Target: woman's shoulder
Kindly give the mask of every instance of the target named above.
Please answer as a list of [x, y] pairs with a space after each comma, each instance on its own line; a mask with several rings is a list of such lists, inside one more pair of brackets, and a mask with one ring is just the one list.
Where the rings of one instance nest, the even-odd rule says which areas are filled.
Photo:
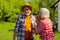
[[40, 20], [40, 22], [45, 24], [49, 23], [53, 23], [52, 22], [49, 18], [47, 19]]

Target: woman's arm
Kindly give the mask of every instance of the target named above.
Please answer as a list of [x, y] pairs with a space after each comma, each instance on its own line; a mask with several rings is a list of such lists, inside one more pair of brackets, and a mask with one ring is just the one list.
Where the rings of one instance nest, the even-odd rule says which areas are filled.
[[35, 29], [35, 33], [39, 34], [40, 33], [41, 33], [44, 28], [44, 26], [43, 22], [39, 22], [39, 26]]

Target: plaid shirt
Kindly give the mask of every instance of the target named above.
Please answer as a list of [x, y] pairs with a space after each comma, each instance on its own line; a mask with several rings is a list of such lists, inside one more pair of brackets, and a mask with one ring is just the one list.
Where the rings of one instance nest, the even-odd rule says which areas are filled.
[[[18, 33], [17, 38], [18, 36], [18, 40], [25, 40], [25, 30], [24, 25], [25, 27], [24, 23], [25, 19], [25, 14], [20, 14], [22, 15], [19, 15], [16, 22], [15, 31], [16, 32]], [[35, 17], [32, 15], [31, 14], [31, 18], [30, 18], [32, 23], [32, 27], [33, 31], [32, 32], [32, 36], [34, 33], [34, 29], [35, 29], [37, 24], [36, 23]]]
[[52, 23], [50, 19], [49, 18], [45, 18], [45, 19], [40, 20], [39, 25], [35, 30], [35, 34], [36, 33], [40, 34], [41, 40], [54, 40], [54, 35], [52, 27]]

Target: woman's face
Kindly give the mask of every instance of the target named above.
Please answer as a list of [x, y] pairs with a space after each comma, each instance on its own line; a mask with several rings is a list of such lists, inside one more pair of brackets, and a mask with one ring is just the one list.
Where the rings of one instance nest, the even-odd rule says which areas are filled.
[[30, 15], [31, 14], [31, 10], [27, 7], [25, 7], [24, 10], [25, 15]]

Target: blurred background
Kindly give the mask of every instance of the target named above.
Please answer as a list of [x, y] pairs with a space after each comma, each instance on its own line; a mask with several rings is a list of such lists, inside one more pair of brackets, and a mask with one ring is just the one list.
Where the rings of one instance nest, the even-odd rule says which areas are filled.
[[[54, 5], [56, 2], [59, 3], [57, 1], [59, 0], [0, 0], [0, 40], [13, 40], [13, 31], [15, 30], [13, 30], [15, 26], [16, 19], [18, 16], [18, 15], [22, 13], [21, 8], [21, 6], [25, 4], [27, 1], [33, 8], [32, 13], [35, 17], [37, 15], [40, 8], [44, 7], [49, 9], [51, 14], [50, 15], [51, 20], [53, 21], [54, 25], [53, 24], [54, 28], [53, 26], [55, 36], [55, 40], [60, 40], [60, 32], [57, 31], [58, 17], [58, 7], [54, 7]], [[39, 36], [37, 34], [35, 37], [35, 40], [39, 40]]]

